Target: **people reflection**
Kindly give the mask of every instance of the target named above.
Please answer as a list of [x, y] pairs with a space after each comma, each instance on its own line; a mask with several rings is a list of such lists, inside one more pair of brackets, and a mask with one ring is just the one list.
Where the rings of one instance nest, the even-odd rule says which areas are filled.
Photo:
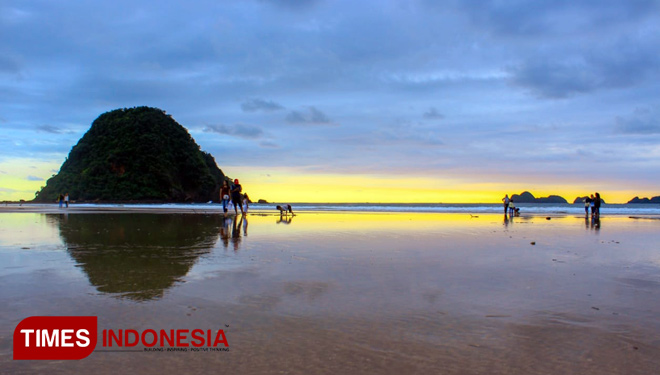
[[240, 229], [243, 221], [243, 215], [240, 216], [240, 222], [235, 215], [234, 219], [233, 217], [232, 235], [232, 239], [231, 239], [234, 249], [235, 253], [236, 252], [240, 249], [241, 235]]
[[282, 215], [281, 214], [276, 222], [278, 224], [290, 224], [292, 221], [293, 216]]
[[231, 237], [230, 232], [230, 227], [235, 217], [225, 217], [222, 222], [222, 224], [220, 228], [220, 237], [222, 242], [225, 249], [229, 246], [229, 242]]

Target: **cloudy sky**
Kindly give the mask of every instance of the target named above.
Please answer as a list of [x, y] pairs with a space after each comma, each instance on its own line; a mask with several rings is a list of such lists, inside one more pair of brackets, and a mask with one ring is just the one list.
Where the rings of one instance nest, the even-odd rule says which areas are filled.
[[280, 201], [497, 201], [505, 193], [563, 194], [568, 199], [598, 190], [609, 201], [626, 201], [636, 195], [660, 195], [660, 0], [432, 1], [247, 0], [243, 1], [59, 1], [3, 0], [0, 4], [0, 199], [29, 199], [61, 165], [69, 151], [99, 114], [117, 108], [147, 105], [163, 109], [186, 127], [202, 148], [214, 155], [220, 167], [231, 177], [240, 178], [252, 197]]

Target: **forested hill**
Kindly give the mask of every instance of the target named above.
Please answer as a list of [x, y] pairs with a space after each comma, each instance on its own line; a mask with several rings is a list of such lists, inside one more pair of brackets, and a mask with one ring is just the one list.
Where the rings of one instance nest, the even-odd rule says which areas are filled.
[[93, 122], [91, 127], [72, 149], [57, 175], [50, 178], [42, 189], [36, 194], [35, 202], [52, 202], [61, 194], [68, 192], [72, 200], [85, 201], [164, 201], [181, 202], [188, 201], [203, 202], [217, 199], [219, 187], [225, 176], [217, 166], [213, 156], [201, 150], [187, 130], [161, 109], [147, 107], [137, 107], [126, 109], [118, 109], [102, 114]]

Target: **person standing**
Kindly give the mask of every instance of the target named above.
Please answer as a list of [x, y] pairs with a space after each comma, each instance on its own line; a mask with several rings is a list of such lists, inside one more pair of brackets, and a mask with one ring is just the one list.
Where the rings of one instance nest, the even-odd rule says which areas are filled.
[[64, 197], [61, 193], [58, 198], [59, 208], [62, 208], [63, 207]]
[[505, 194], [505, 196], [502, 200], [504, 203], [504, 214], [506, 215], [509, 207], [509, 203], [510, 199], [509, 200], [508, 194]]
[[222, 203], [223, 207], [223, 210], [225, 214], [226, 215], [228, 211], [228, 206], [230, 198], [230, 189], [227, 181], [223, 179], [223, 184], [220, 191], [220, 199]]
[[248, 195], [246, 192], [243, 196], [243, 200], [244, 212], [246, 213], [248, 212], [249, 204], [250, 200]]
[[65, 193], [64, 198], [65, 207], [68, 208], [69, 206], [69, 194], [67, 193]]
[[585, 215], [588, 216], [590, 207], [592, 200], [589, 196], [585, 197], [585, 202], [584, 200], [585, 206]]
[[231, 190], [231, 199], [234, 206], [234, 209], [237, 216], [237, 207], [240, 207], [242, 215], [244, 212], [242, 205], [241, 198], [242, 187], [240, 184], [238, 179], [234, 179], [234, 184]]
[[595, 213], [595, 199], [594, 194], [591, 194], [590, 200], [591, 216], [593, 217]]
[[515, 214], [515, 206], [514, 201], [513, 199], [509, 199], [509, 215], [513, 218]]
[[600, 208], [602, 202], [600, 196], [598, 192], [596, 192], [595, 195], [594, 206], [595, 218], [599, 220]]

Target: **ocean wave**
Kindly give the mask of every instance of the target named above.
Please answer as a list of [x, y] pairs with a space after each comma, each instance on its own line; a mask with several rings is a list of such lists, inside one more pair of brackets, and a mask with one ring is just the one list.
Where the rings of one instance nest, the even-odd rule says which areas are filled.
[[[502, 204], [404, 204], [346, 203], [342, 204], [332, 203], [298, 203], [292, 205], [295, 211], [344, 212], [392, 212], [447, 213], [503, 213]], [[580, 215], [584, 214], [584, 206], [580, 204], [540, 204], [522, 203], [517, 205], [522, 214], [557, 214]], [[601, 207], [601, 214], [624, 215], [660, 215], [660, 204], [607, 204]], [[172, 203], [168, 204], [80, 204], [75, 206], [84, 207], [122, 207], [176, 209], [200, 209], [207, 210], [216, 208], [222, 210], [221, 204], [215, 203], [197, 203], [191, 204]], [[250, 211], [266, 211], [275, 209], [276, 203], [266, 204], [254, 203], [250, 205]]]

